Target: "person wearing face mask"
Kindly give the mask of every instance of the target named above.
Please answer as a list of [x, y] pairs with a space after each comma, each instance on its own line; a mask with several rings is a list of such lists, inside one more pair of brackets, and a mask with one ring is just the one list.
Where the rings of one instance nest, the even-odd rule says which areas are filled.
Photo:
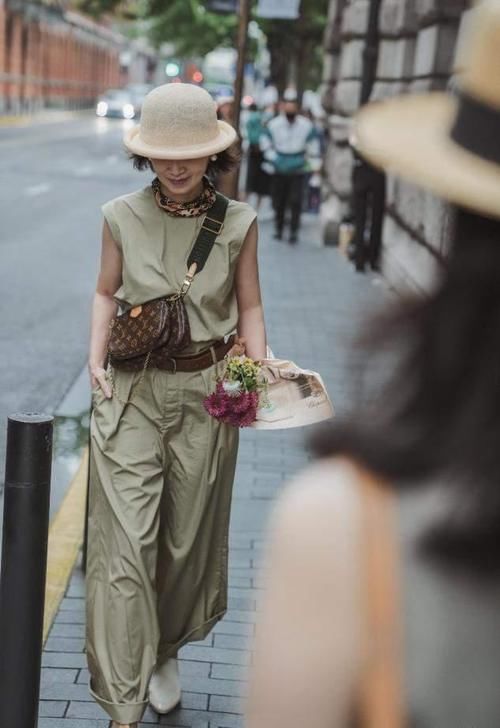
[[282, 240], [287, 210], [290, 210], [290, 243], [297, 243], [301, 217], [304, 183], [310, 157], [319, 159], [320, 153], [319, 143], [314, 126], [310, 120], [299, 114], [298, 102], [294, 96], [288, 94], [282, 104], [282, 112], [268, 123], [260, 139], [260, 145], [264, 155], [266, 168], [273, 172], [272, 192], [275, 215], [275, 239]]

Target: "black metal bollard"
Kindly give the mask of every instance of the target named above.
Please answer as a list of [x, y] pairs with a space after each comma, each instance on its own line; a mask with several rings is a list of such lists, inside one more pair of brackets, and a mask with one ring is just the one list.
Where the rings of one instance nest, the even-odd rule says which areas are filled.
[[8, 418], [2, 557], [0, 582], [0, 728], [37, 728], [38, 716], [48, 535], [53, 425], [53, 417], [37, 414], [15, 414]]

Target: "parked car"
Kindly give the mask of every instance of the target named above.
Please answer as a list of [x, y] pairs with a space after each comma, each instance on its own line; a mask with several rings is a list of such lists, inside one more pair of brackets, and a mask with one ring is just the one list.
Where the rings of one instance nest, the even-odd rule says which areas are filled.
[[100, 117], [112, 117], [126, 119], [133, 119], [138, 114], [134, 99], [130, 92], [125, 89], [110, 89], [99, 97], [96, 107], [96, 115]]
[[137, 83], [135, 84], [130, 84], [126, 87], [126, 91], [131, 95], [134, 106], [136, 111], [136, 115], [140, 115], [142, 107], [143, 102], [146, 95], [154, 88], [154, 84], [142, 83]]

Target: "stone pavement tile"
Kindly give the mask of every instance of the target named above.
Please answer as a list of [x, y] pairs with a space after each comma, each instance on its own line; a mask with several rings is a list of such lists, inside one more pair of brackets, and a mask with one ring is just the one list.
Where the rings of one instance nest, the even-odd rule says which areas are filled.
[[85, 627], [84, 623], [62, 623], [58, 621], [55, 621], [51, 631], [51, 637], [63, 637], [78, 638], [82, 639], [85, 635]]
[[247, 578], [251, 578], [255, 576], [256, 570], [252, 568], [248, 567], [242, 568], [244, 567], [239, 567], [231, 566], [229, 569], [229, 576], [230, 584], [233, 577]]
[[[106, 714], [98, 704], [93, 701], [74, 701], [70, 702], [66, 715], [67, 718], [96, 719], [100, 719], [105, 718]], [[183, 709], [205, 711], [208, 709], [208, 694], [196, 693], [187, 691], [183, 691], [182, 696], [182, 703]], [[148, 706], [141, 722], [145, 724], [150, 723], [156, 724], [159, 720], [159, 716]]]
[[54, 625], [59, 624], [85, 624], [85, 614], [83, 608], [81, 612], [71, 611], [60, 611], [57, 616], [54, 622]]
[[214, 631], [215, 635], [227, 635], [225, 634], [234, 635], [232, 634], [250, 636], [255, 633], [254, 626], [251, 624], [230, 621], [229, 619], [225, 618], [215, 625]]
[[49, 636], [45, 645], [45, 651], [50, 652], [83, 652], [84, 648], [84, 638], [55, 637]]
[[83, 581], [73, 581], [73, 579], [68, 590], [66, 596], [71, 598], [75, 597], [79, 598], [85, 596], [85, 585]]
[[210, 677], [227, 680], [237, 680], [245, 682], [248, 678], [248, 666], [242, 666], [228, 665], [217, 663], [212, 663]]
[[61, 718], [43, 718], [42, 716], [38, 722], [37, 728], [108, 728], [109, 724], [109, 719], [99, 720], [85, 720]]
[[242, 716], [235, 714], [216, 713], [212, 711], [193, 711], [180, 708], [167, 715], [160, 718], [159, 724], [177, 728], [243, 728], [243, 720]]
[[245, 650], [251, 648], [251, 642], [249, 638], [245, 636], [235, 635], [216, 634], [214, 641], [214, 647], [220, 647], [230, 649], [240, 649]]
[[238, 714], [242, 712], [243, 702], [241, 698], [227, 697], [228, 696], [210, 695], [209, 708], [211, 711]]
[[48, 668], [44, 667], [41, 671], [41, 683], [44, 684], [59, 683], [63, 682], [68, 683], [76, 683], [79, 670], [77, 669], [53, 668]]
[[43, 700], [40, 705], [39, 715], [43, 718], [60, 718], [64, 716], [66, 712], [68, 705], [68, 701], [47, 700]]
[[255, 624], [258, 619], [257, 613], [254, 611], [243, 610], [233, 609], [229, 609], [226, 614], [226, 618], [231, 621], [238, 622], [250, 623]]
[[247, 651], [235, 650], [229, 650], [218, 648], [199, 647], [194, 643], [190, 643], [182, 648], [179, 653], [180, 657], [187, 659], [191, 659], [209, 662], [218, 662], [226, 664], [245, 665], [250, 663], [250, 655]]
[[42, 700], [56, 700], [79, 701], [87, 701], [91, 700], [87, 686], [88, 685], [61, 683], [52, 683], [41, 687], [41, 696]]
[[240, 588], [251, 588], [251, 580], [249, 577], [243, 578], [244, 577], [231, 576], [229, 580], [229, 584], [233, 587]]
[[227, 681], [221, 679], [192, 677], [183, 682], [183, 686], [187, 691], [206, 694], [210, 695], [215, 694], [223, 696], [233, 697], [245, 695], [247, 687], [245, 682], [241, 681], [231, 680]]
[[81, 668], [86, 667], [86, 656], [84, 653], [54, 652], [50, 652], [44, 651], [42, 658], [42, 666], [45, 667], [72, 668]]
[[227, 601], [229, 609], [244, 610], [254, 610], [256, 607], [256, 600], [252, 598], [248, 597], [233, 597], [229, 595]]
[[68, 598], [64, 597], [59, 608], [60, 612], [68, 611], [85, 612], [85, 604], [83, 598]]

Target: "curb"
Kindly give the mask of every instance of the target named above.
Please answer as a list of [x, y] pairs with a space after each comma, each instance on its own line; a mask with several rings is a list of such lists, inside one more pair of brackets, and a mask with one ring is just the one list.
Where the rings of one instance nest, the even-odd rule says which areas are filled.
[[83, 452], [80, 464], [57, 513], [52, 520], [49, 531], [43, 636], [44, 645], [65, 592], [83, 542], [84, 521], [86, 506], [88, 453], [88, 447]]

